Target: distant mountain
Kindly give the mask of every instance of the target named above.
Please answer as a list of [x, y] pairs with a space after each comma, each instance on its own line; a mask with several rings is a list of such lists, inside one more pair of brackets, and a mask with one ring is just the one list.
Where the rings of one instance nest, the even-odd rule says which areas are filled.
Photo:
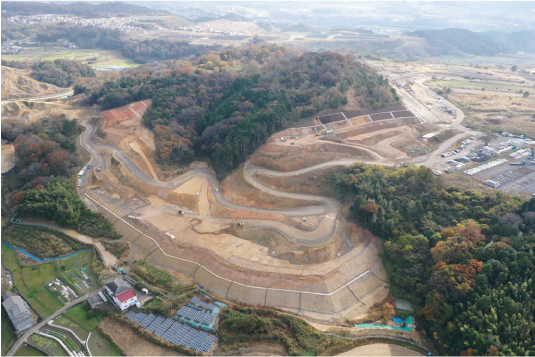
[[446, 29], [442, 30], [419, 30], [407, 34], [409, 35], [424, 38], [432, 48], [434, 55], [444, 55], [459, 52], [476, 55], [496, 55], [500, 53], [515, 53], [521, 51], [528, 53], [535, 53], [535, 31], [509, 32], [474, 32], [464, 29]]

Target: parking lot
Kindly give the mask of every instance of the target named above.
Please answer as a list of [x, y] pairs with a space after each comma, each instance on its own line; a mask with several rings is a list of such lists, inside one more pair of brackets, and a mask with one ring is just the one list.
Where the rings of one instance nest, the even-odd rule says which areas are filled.
[[[531, 157], [531, 146], [525, 146], [520, 149], [513, 150], [513, 146], [506, 143], [513, 138], [500, 135], [489, 143], [489, 146], [496, 150], [496, 154], [491, 156], [487, 161], [479, 163], [472, 160], [472, 158], [478, 155], [485, 145], [483, 141], [479, 140], [477, 135], [474, 135], [474, 140], [465, 141], [464, 148], [458, 147], [459, 150], [446, 152], [440, 155], [434, 168], [437, 175], [446, 174], [459, 171], [482, 183], [488, 180], [496, 182], [498, 186], [497, 189], [513, 194], [528, 195], [535, 193], [535, 157]], [[468, 171], [474, 168], [483, 168], [479, 173], [477, 170]], [[491, 166], [484, 169], [484, 165]], [[504, 162], [496, 162], [501, 159]]]
[[474, 178], [482, 182], [486, 180], [491, 180], [499, 183], [500, 185], [499, 190], [513, 194], [531, 194], [535, 192], [535, 164], [528, 162], [524, 165], [512, 165], [510, 163], [505, 163], [494, 168], [486, 170], [474, 175]]

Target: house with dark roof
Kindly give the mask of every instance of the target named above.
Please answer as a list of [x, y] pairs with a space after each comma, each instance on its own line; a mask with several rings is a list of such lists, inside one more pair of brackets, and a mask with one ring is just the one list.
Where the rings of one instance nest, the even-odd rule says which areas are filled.
[[138, 302], [137, 296], [131, 285], [127, 282], [120, 276], [107, 283], [105, 288], [107, 293], [114, 304], [122, 311], [123, 311], [131, 306], [136, 305]]
[[27, 304], [20, 296], [16, 295], [6, 294], [2, 294], [2, 298], [6, 298], [5, 299], [2, 304], [8, 315], [15, 329], [15, 333], [20, 333], [28, 329], [33, 326], [33, 322], [29, 306]]

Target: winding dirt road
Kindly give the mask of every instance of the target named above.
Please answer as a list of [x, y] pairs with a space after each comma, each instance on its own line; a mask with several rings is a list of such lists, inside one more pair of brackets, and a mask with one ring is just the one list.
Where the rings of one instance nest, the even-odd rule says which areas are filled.
[[[220, 191], [215, 189], [219, 186], [219, 182], [214, 173], [206, 168], [192, 168], [186, 173], [166, 182], [160, 181], [149, 176], [144, 172], [116, 146], [92, 142], [92, 136], [96, 129], [88, 116], [82, 123], [87, 129], [80, 137], [80, 144], [91, 153], [93, 166], [102, 166], [101, 174], [107, 169], [106, 162], [97, 148], [109, 150], [137, 179], [146, 184], [159, 188], [174, 189], [195, 177], [200, 178], [206, 178], [210, 183], [213, 196], [219, 206], [231, 209], [284, 215], [288, 217], [320, 216], [332, 217], [332, 219], [325, 220], [313, 231], [303, 231], [284, 224], [274, 223], [267, 220], [255, 220], [258, 228], [273, 228], [292, 240], [306, 245], [319, 244], [330, 239], [335, 232], [337, 225], [337, 219], [340, 209], [340, 203], [332, 198], [285, 192], [271, 188], [257, 181], [256, 176], [261, 175], [284, 178], [285, 177], [293, 177], [327, 169], [334, 166], [350, 166], [364, 160], [360, 159], [344, 159], [334, 160], [299, 170], [288, 172], [279, 172], [257, 167], [251, 164], [246, 164], [244, 170], [244, 178], [251, 185], [273, 196], [310, 201], [317, 204], [311, 206], [284, 210], [276, 209], [254, 208], [233, 203], [227, 200]], [[377, 162], [367, 162], [388, 165], [378, 158]], [[230, 220], [216, 217], [212, 218], [217, 221]], [[318, 200], [322, 205], [317, 205]]]

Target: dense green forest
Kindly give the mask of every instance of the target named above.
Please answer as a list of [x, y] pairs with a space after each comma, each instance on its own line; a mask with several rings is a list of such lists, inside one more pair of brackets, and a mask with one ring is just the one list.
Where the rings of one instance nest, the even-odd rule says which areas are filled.
[[63, 116], [53, 116], [28, 124], [2, 122], [2, 138], [13, 141], [17, 160], [16, 166], [2, 177], [2, 216], [6, 221], [15, 215], [22, 217], [42, 218], [53, 221], [63, 226], [74, 228], [81, 232], [94, 237], [105, 237], [115, 239], [120, 237], [111, 224], [105, 217], [88, 209], [78, 196], [74, 188], [71, 177], [78, 170], [80, 163], [76, 155], [76, 139], [80, 132], [76, 120], [70, 120]]
[[26, 2], [20, 1], [7, 1], [2, 3], [2, 17], [7, 17], [21, 14], [25, 16], [37, 14], [68, 14], [80, 16], [86, 18], [91, 18], [115, 16], [146, 15], [159, 15], [170, 14], [165, 11], [150, 9], [145, 7], [127, 3], [119, 2], [105, 2], [96, 4], [87, 2], [65, 3]]
[[61, 87], [68, 87], [72, 85], [78, 77], [95, 77], [95, 72], [91, 67], [78, 61], [59, 59], [55, 59], [54, 61], [40, 62], [33, 63], [17, 61], [9, 61], [1, 60], [2, 66], [12, 67], [22, 69], [31, 69], [30, 77], [39, 81], [52, 84]]
[[151, 98], [152, 103], [143, 116], [143, 123], [155, 132], [158, 159], [165, 164], [186, 164], [199, 157], [212, 159], [213, 166], [219, 174], [225, 174], [238, 166], [273, 133], [303, 118], [309, 118], [326, 108], [337, 108], [347, 103], [348, 90], [352, 90], [361, 107], [380, 108], [399, 101], [395, 91], [384, 78], [369, 68], [357, 62], [350, 56], [330, 52], [318, 53], [303, 53], [277, 45], [268, 45], [256, 39], [259, 43], [250, 46], [209, 53], [183, 65], [175, 62], [162, 63], [136, 69], [119, 78], [100, 85], [77, 87], [75, 91], [86, 93], [86, 105], [100, 104], [103, 109], [114, 108], [135, 101]]
[[426, 39], [432, 49], [427, 51], [434, 56], [452, 54], [461, 51], [465, 53], [476, 55], [487, 55], [492, 56], [501, 53], [515, 53], [519, 51], [527, 52], [531, 53], [535, 52], [535, 31], [512, 32], [508, 33], [496, 32], [474, 32], [463, 29], [446, 29], [442, 30], [418, 30], [409, 34]]
[[411, 167], [398, 170], [376, 166], [357, 165], [342, 173], [334, 174], [330, 179], [341, 188], [343, 193], [354, 197], [350, 217], [386, 240], [384, 265], [388, 270], [392, 294], [411, 299], [417, 307], [420, 321], [448, 355], [535, 355], [535, 253], [535, 199], [524, 203], [499, 191], [485, 191], [445, 186], [440, 179], [436, 179], [431, 169], [424, 167]]

